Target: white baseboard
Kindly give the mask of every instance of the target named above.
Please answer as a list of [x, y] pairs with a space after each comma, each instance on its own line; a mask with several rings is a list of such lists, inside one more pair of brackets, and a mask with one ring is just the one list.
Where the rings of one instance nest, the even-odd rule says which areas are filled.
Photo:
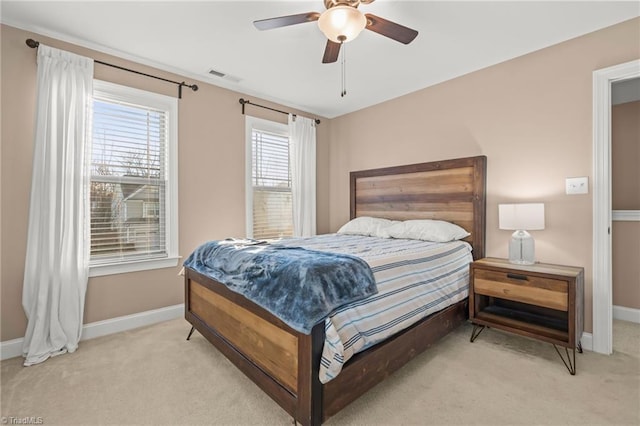
[[[87, 324], [83, 326], [83, 333], [81, 341], [129, 330], [165, 321], [182, 317], [184, 314], [184, 303], [172, 306], [114, 318]], [[3, 360], [23, 355], [22, 354], [23, 338], [0, 342], [0, 359]], [[618, 319], [640, 323], [640, 310], [615, 306], [613, 306], [614, 319]], [[584, 332], [582, 336], [581, 343], [584, 350], [593, 351], [593, 337], [591, 333]]]
[[640, 309], [629, 308], [620, 306], [613, 305], [613, 319], [626, 321], [636, 323], [640, 323]]
[[19, 338], [11, 340], [0, 342], [0, 360], [3, 360], [16, 357], [22, 355], [23, 338]]
[[[636, 309], [623, 307], [613, 305], [613, 319], [627, 321], [636, 323], [640, 323], [640, 309]], [[592, 333], [583, 332], [581, 340], [581, 344], [584, 350], [593, 351], [593, 337]]]
[[[133, 329], [178, 318], [184, 316], [184, 304], [179, 304], [162, 308], [90, 323], [83, 326], [83, 329], [81, 341], [87, 340], [103, 336]], [[3, 360], [15, 357], [22, 356], [22, 349], [24, 337], [7, 341], [0, 342], [0, 359]]]
[[583, 350], [593, 351], [593, 337], [592, 333], [583, 332], [580, 342]]

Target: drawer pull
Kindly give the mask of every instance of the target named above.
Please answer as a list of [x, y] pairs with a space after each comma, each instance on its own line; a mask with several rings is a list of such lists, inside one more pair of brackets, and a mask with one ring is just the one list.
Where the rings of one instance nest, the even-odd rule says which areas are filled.
[[519, 280], [528, 281], [528, 277], [526, 275], [522, 275], [518, 274], [508, 273], [507, 276], [507, 278]]

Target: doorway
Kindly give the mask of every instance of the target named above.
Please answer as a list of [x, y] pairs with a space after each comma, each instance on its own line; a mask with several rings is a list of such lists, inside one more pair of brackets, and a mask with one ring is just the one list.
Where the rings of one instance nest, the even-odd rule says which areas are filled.
[[612, 203], [612, 271], [613, 331], [614, 352], [617, 340], [616, 329], [624, 326], [619, 320], [640, 324], [640, 264], [637, 260], [640, 253], [640, 170], [638, 166], [640, 162], [640, 77], [612, 83], [611, 148]]
[[611, 354], [613, 349], [612, 336], [613, 309], [612, 300], [612, 240], [611, 235], [612, 217], [611, 170], [611, 95], [613, 83], [640, 77], [640, 59], [596, 71], [593, 74], [593, 157], [594, 161], [593, 196], [593, 317], [592, 350], [599, 353]]

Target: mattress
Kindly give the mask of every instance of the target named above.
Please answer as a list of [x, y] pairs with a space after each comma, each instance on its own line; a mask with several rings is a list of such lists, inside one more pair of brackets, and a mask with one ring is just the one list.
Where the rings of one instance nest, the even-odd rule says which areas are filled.
[[320, 369], [320, 382], [327, 383], [339, 373], [343, 366], [353, 355], [382, 341], [422, 319], [468, 297], [469, 265], [472, 261], [471, 247], [468, 243], [461, 241], [438, 243], [417, 240], [395, 239], [339, 234], [327, 234], [313, 237], [280, 240], [277, 244], [301, 247], [308, 249], [355, 255], [363, 259], [372, 269], [378, 289], [378, 293], [365, 299], [342, 306], [336, 310], [325, 319], [325, 339]]

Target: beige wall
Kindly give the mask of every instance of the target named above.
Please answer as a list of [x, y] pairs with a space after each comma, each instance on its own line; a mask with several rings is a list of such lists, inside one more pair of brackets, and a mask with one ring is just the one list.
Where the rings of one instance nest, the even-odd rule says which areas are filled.
[[640, 222], [620, 221], [615, 221], [612, 227], [612, 278], [613, 282], [612, 293], [612, 297], [613, 305], [629, 308], [640, 309], [640, 263], [638, 259], [640, 251]]
[[[586, 329], [591, 330], [592, 195], [564, 195], [564, 177], [590, 176], [592, 171], [592, 71], [640, 58], [639, 19], [635, 19], [336, 119], [324, 121], [318, 128], [318, 233], [334, 231], [349, 219], [349, 171], [482, 154], [488, 156], [487, 255], [506, 257], [509, 232], [497, 230], [497, 203], [538, 200], [545, 203], [547, 224], [545, 231], [535, 231], [538, 261], [584, 266], [586, 270]], [[238, 93], [199, 82], [201, 89], [196, 94], [187, 90], [180, 104], [179, 190], [180, 202], [180, 253], [184, 256], [203, 240], [244, 234], [244, 121], [239, 112]], [[51, 45], [181, 81], [189, 80], [9, 27], [2, 26], [2, 176], [1, 277], [2, 341], [23, 336], [26, 325], [21, 300], [30, 178], [35, 95], [35, 52], [23, 43], [30, 36]], [[88, 286], [85, 323], [180, 303], [184, 300], [177, 268], [91, 279]], [[174, 96], [174, 86], [96, 65], [95, 77]], [[284, 121], [284, 116], [251, 108], [250, 113], [263, 118]]]
[[348, 171], [483, 154], [488, 157], [487, 204], [487, 256], [506, 257], [510, 232], [498, 230], [497, 205], [504, 202], [545, 202], [546, 230], [533, 232], [538, 261], [586, 267], [585, 330], [592, 331], [592, 195], [565, 195], [565, 177], [589, 176], [592, 184], [592, 71], [640, 58], [639, 19], [634, 19], [443, 83], [333, 120], [330, 141], [330, 229], [335, 230], [349, 218]]
[[[612, 113], [612, 203], [613, 210], [640, 210], [640, 101], [613, 106]], [[640, 309], [640, 263], [638, 257], [640, 250], [640, 222], [614, 222], [612, 229], [612, 248], [613, 304], [617, 306]]]
[[611, 118], [612, 146], [611, 152], [612, 160], [612, 210], [640, 210], [640, 101], [635, 101], [613, 106]]
[[[179, 104], [179, 254], [186, 257], [201, 241], [245, 235], [244, 171], [245, 156], [244, 121], [238, 100], [245, 95], [197, 81], [200, 88], [197, 92], [185, 89]], [[171, 74], [7, 26], [1, 26], [2, 145], [1, 194], [2, 205], [1, 228], [1, 341], [22, 337], [26, 327], [26, 319], [21, 304], [32, 159], [36, 71], [36, 51], [27, 47], [24, 40], [31, 37], [47, 44], [101, 60], [179, 81], [192, 79]], [[91, 278], [87, 289], [85, 316], [86, 323], [183, 303], [182, 280], [177, 275], [179, 267], [158, 270]], [[323, 119], [317, 131], [318, 185], [318, 232], [328, 232], [328, 140], [330, 120]], [[96, 64], [95, 78], [174, 96], [178, 89], [173, 85]], [[247, 114], [286, 123], [286, 116], [247, 106]], [[281, 109], [287, 108], [250, 97], [253, 101]]]

